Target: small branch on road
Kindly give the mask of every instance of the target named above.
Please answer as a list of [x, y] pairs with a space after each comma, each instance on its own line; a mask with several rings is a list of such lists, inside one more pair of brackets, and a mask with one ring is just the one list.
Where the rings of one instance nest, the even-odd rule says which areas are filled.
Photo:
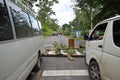
[[35, 80], [40, 80], [41, 70], [40, 70], [36, 73]]

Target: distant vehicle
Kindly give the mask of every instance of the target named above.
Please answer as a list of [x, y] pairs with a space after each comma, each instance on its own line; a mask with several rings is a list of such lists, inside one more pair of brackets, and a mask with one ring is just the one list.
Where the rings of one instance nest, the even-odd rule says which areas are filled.
[[58, 36], [58, 34], [55, 30], [52, 35], [53, 36]]
[[90, 34], [87, 41], [86, 42], [86, 63], [88, 64], [90, 77], [91, 77], [91, 80], [120, 80], [120, 75], [119, 77], [120, 71], [120, 16], [115, 16], [117, 17], [110, 18], [102, 21], [98, 23], [91, 33]]
[[40, 48], [42, 45], [43, 38], [41, 34], [41, 26], [40, 21], [38, 21], [32, 14], [27, 11], [23, 9], [10, 0], [0, 0], [0, 80], [25, 80], [35, 65], [35, 70], [39, 70], [40, 66]]

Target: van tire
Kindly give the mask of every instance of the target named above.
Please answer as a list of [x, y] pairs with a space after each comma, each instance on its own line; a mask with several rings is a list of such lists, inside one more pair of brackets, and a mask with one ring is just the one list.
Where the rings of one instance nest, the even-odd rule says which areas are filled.
[[91, 79], [92, 80], [101, 80], [100, 71], [100, 69], [96, 61], [92, 61], [92, 63], [91, 61], [88, 67], [89, 75]]
[[39, 71], [41, 67], [41, 62], [42, 60], [40, 54], [38, 54], [37, 62], [33, 70], [35, 72]]

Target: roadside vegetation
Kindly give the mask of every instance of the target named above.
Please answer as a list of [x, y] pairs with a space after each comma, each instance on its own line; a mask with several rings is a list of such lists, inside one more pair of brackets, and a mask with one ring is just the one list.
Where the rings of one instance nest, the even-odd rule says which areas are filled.
[[[57, 3], [59, 3], [59, 0], [40, 0], [38, 4], [35, 5], [40, 8], [38, 13], [37, 18], [41, 21], [42, 27], [42, 31], [44, 36], [51, 36], [53, 33], [55, 31], [59, 33], [63, 34], [67, 36], [78, 37], [76, 38], [80, 37], [80, 40], [83, 36], [84, 38], [84, 35], [89, 33], [89, 30], [93, 29], [93, 28], [97, 22], [98, 22], [104, 19], [112, 17], [116, 15], [119, 15], [120, 13], [120, 6], [119, 8], [120, 1], [118, 0], [70, 0], [72, 1], [76, 4], [70, 6], [74, 9], [75, 17], [76, 15], [75, 19], [70, 22], [68, 23], [70, 24], [63, 24], [62, 26], [58, 25], [57, 19], [52, 18], [49, 16], [54, 15], [55, 15], [55, 13], [52, 9], [52, 6]], [[23, 3], [32, 11], [33, 3], [37, 1], [35, 0], [19, 0]], [[78, 36], [76, 36], [77, 31], [81, 34]], [[12, 0], [15, 1], [19, 1], [17, 0]]]
[[76, 16], [74, 20], [70, 22], [68, 23], [70, 24], [64, 24], [62, 27], [65, 34], [66, 36], [67, 34], [67, 36], [72, 34], [74, 38], [75, 36], [76, 38], [75, 32], [77, 31], [81, 31], [81, 35], [79, 37], [83, 36], [89, 33], [89, 30], [93, 29], [96, 24], [96, 23], [100, 21], [120, 14], [120, 6], [119, 8], [120, 1], [118, 0], [72, 0], [73, 2], [76, 1], [76, 4], [72, 6], [74, 10]]

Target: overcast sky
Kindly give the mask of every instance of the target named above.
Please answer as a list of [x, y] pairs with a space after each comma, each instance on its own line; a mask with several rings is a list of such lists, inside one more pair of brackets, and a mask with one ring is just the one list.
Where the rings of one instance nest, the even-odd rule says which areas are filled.
[[58, 22], [60, 26], [61, 26], [66, 23], [68, 23], [74, 19], [75, 17], [73, 10], [71, 6], [73, 5], [73, 1], [72, 3], [71, 0], [57, 0], [60, 2], [58, 4], [54, 4], [53, 8], [52, 6], [53, 11], [57, 14], [54, 16], [52, 16], [50, 17], [58, 19]]
[[[60, 2], [58, 4], [54, 4], [53, 8], [52, 6], [53, 11], [57, 14], [56, 15], [52, 15], [51, 17], [57, 19], [58, 20], [58, 24], [61, 26], [66, 23], [68, 23], [74, 19], [75, 17], [73, 10], [71, 6], [74, 4], [72, 0], [72, 3], [71, 0], [57, 0]], [[34, 6], [33, 9], [35, 9], [35, 12], [38, 12], [39, 8], [37, 7], [35, 7], [35, 4], [38, 4], [39, 2], [39, 0], [36, 0], [38, 1], [34, 3]]]

